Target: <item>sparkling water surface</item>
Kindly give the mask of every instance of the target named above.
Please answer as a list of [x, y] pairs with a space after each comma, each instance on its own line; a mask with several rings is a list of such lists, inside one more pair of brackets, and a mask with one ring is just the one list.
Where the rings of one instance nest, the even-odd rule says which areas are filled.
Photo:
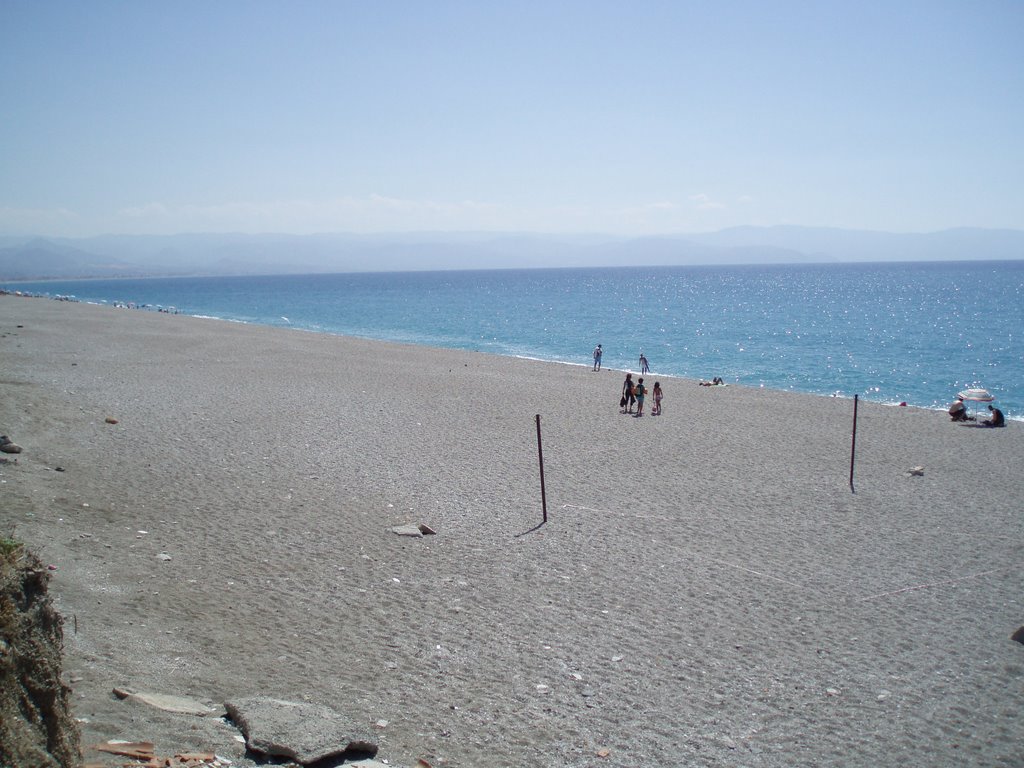
[[650, 361], [651, 373], [706, 380], [719, 375], [728, 382], [823, 395], [832, 395], [945, 409], [958, 391], [972, 385], [988, 388], [1008, 418], [1024, 420], [1024, 261], [1003, 262], [879, 263], [804, 265], [502, 270], [62, 281], [5, 284], [6, 289], [105, 303], [126, 302], [222, 319], [591, 366], [594, 345], [603, 344], [605, 368], [636, 370], [641, 349]]

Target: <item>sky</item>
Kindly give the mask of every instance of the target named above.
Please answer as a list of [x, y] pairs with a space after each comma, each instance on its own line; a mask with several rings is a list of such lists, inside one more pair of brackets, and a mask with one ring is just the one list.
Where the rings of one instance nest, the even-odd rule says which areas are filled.
[[643, 235], [706, 232], [739, 225], [802, 225], [927, 233], [956, 226], [1024, 229], [1024, 1], [820, 2], [555, 0], [496, 3], [473, 0], [318, 2], [0, 0], [0, 235], [83, 236], [114, 234], [483, 231]]

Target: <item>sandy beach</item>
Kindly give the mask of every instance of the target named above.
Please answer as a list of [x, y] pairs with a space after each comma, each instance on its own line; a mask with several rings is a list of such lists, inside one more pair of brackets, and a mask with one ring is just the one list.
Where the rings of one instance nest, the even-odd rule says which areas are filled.
[[[186, 696], [214, 704], [255, 694], [328, 705], [365, 726], [381, 742], [377, 758], [396, 766], [711, 766], [1021, 766], [1024, 760], [1024, 646], [1010, 637], [1024, 622], [1024, 429], [1019, 421], [995, 430], [952, 424], [944, 413], [860, 402], [853, 493], [849, 483], [853, 402], [738, 386], [712, 387], [651, 374], [665, 389], [664, 415], [635, 418], [618, 413], [622, 371], [591, 372], [589, 347], [572, 366], [16, 296], [0, 296], [0, 430], [24, 448], [15, 463], [0, 464], [0, 534], [17, 536], [55, 568], [50, 590], [65, 620], [65, 665], [85, 746], [109, 739], [154, 741], [159, 752], [212, 751], [251, 766], [234, 728], [217, 719], [167, 713], [111, 694], [115, 687]], [[535, 414], [541, 414], [548, 520], [542, 525]], [[426, 524], [437, 534], [413, 539], [391, 531], [403, 523]], [[125, 759], [86, 750], [87, 761], [114, 765]]]

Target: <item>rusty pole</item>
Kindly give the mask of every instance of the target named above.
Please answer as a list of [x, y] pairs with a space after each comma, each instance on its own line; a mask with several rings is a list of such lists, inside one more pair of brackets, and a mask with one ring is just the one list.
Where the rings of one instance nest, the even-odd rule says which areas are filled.
[[858, 395], [855, 393], [854, 401], [853, 422], [851, 444], [850, 469], [849, 483], [851, 492], [855, 492], [854, 487], [854, 473], [855, 453], [858, 401]]
[[544, 468], [541, 435], [540, 414], [536, 414], [536, 423], [540, 477], [541, 492], [543, 516], [543, 522], [547, 523], [546, 493], [545, 492]]

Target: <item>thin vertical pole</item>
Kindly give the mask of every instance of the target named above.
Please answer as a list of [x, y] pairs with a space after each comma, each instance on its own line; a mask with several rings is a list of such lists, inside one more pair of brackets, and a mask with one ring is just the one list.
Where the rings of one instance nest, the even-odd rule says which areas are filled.
[[858, 395], [855, 393], [854, 401], [853, 422], [851, 444], [850, 469], [849, 483], [851, 492], [855, 492], [854, 487], [854, 475], [855, 453], [857, 422], [858, 399]]
[[536, 414], [536, 423], [540, 477], [543, 518], [543, 522], [547, 523], [546, 493], [545, 491], [544, 468], [542, 447], [540, 419], [540, 414]]

